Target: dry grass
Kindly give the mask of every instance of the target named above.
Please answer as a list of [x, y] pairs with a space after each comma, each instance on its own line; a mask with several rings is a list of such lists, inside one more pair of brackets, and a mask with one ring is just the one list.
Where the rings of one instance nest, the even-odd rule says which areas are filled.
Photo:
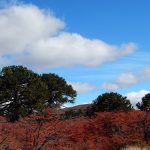
[[150, 147], [145, 148], [135, 147], [128, 147], [126, 148], [121, 149], [124, 150], [150, 150]]

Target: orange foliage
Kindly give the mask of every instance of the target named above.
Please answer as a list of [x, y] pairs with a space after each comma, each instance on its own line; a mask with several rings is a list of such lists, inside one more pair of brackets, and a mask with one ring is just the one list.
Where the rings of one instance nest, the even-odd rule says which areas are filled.
[[73, 119], [63, 120], [56, 118], [50, 110], [46, 110], [46, 112], [40, 115], [32, 115], [17, 122], [13, 123], [8, 123], [5, 119], [1, 117], [0, 130], [0, 148], [1, 150], [5, 149], [10, 150], [43, 150], [118, 150], [123, 147], [130, 145], [137, 144], [150, 145], [150, 114], [145, 112], [139, 111], [132, 111], [127, 113], [123, 112], [118, 113], [104, 112], [100, 112], [91, 118], [86, 117], [82, 117]]

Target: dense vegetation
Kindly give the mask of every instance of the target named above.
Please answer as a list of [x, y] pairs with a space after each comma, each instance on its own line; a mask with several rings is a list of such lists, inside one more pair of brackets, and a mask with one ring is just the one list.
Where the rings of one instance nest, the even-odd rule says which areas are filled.
[[116, 112], [118, 113], [110, 112], [99, 112], [94, 116], [90, 118], [88, 117], [81, 117], [73, 119], [62, 120], [56, 117], [54, 111], [52, 114], [51, 110], [46, 110], [46, 113], [36, 116], [32, 115], [14, 123], [7, 122], [4, 118], [1, 118], [0, 129], [0, 149], [3, 150], [5, 149], [10, 150], [63, 150], [120, 150], [120, 149], [130, 145], [134, 146], [135, 145], [141, 147], [150, 145], [150, 114], [147, 112], [138, 111], [122, 112]]
[[89, 108], [88, 113], [91, 114], [89, 113], [93, 114], [95, 112], [100, 112], [98, 111], [105, 112], [110, 112], [114, 111], [112, 112], [125, 111], [129, 111], [133, 109], [131, 104], [129, 100], [128, 101], [127, 97], [123, 96], [120, 94], [112, 92], [108, 93], [105, 93], [101, 95], [100, 95], [93, 101], [92, 106], [93, 107]]
[[21, 118], [29, 115], [33, 113], [34, 112], [41, 112], [44, 108], [48, 106], [59, 107], [63, 104], [67, 102], [73, 103], [76, 96], [76, 91], [74, 90], [73, 89], [71, 85], [68, 85], [66, 81], [62, 78], [54, 74], [47, 74], [39, 75], [30, 70], [25, 67], [21, 66], [10, 66], [2, 68], [2, 69], [0, 73], [0, 114], [6, 117], [11, 121], [15, 121]]
[[150, 93], [146, 94], [142, 99], [142, 102], [140, 103], [139, 101], [136, 105], [138, 109], [139, 108], [141, 110], [145, 111], [150, 110]]
[[81, 105], [80, 108], [76, 107], [73, 109], [61, 109], [60, 106], [67, 102], [74, 103], [76, 95], [76, 91], [61, 77], [52, 73], [40, 75], [22, 66], [10, 66], [2, 68], [0, 75], [0, 146], [0, 150], [120, 150], [129, 146], [150, 146], [150, 93], [145, 95], [142, 99], [142, 101], [137, 104], [138, 110], [134, 110], [129, 100], [125, 97], [117, 93], [112, 92], [99, 95], [92, 103], [83, 108]]

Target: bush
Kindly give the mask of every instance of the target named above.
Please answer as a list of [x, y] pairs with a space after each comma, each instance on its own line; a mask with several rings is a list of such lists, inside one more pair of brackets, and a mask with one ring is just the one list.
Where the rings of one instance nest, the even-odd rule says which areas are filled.
[[114, 112], [121, 111], [128, 111], [132, 109], [133, 109], [133, 108], [130, 102], [127, 98], [128, 97], [125, 97], [117, 93], [111, 92], [109, 93], [105, 93], [97, 97], [97, 99], [93, 101], [92, 108], [90, 109], [92, 109], [91, 113], [96, 112], [102, 111], [102, 112], [106, 111], [107, 112], [116, 111]]
[[143, 111], [150, 111], [150, 93], [146, 94], [142, 99], [142, 102], [141, 103], [139, 102], [136, 104], [137, 108]]

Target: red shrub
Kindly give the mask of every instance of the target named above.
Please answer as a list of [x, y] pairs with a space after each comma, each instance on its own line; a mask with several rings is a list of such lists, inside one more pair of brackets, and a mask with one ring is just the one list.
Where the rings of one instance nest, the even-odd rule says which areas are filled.
[[146, 145], [150, 144], [150, 114], [140, 111], [133, 111], [126, 113], [122, 112], [118, 113], [114, 113], [108, 112], [98, 113], [95, 117], [91, 118], [85, 117], [87, 118], [79, 118], [66, 120], [62, 120], [55, 118], [53, 113], [49, 110], [46, 110], [46, 112], [40, 115], [33, 115], [14, 123], [8, 123], [4, 118], [0, 118], [1, 119], [0, 128], [0, 149], [17, 150], [17, 149], [30, 150], [36, 149], [41, 150], [86, 150], [118, 150], [122, 147], [132, 144], [141, 144]]

